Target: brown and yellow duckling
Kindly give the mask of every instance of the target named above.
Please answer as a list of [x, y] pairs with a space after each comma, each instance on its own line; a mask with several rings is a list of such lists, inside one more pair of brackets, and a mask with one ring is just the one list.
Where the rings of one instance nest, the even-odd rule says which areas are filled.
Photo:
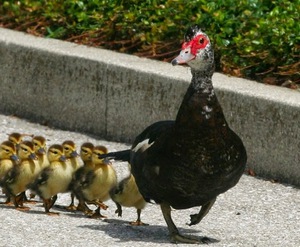
[[92, 217], [106, 217], [100, 214], [100, 209], [106, 209], [107, 207], [103, 202], [110, 199], [109, 191], [117, 184], [117, 178], [116, 173], [114, 169], [111, 164], [106, 162], [102, 159], [97, 156], [102, 154], [107, 153], [107, 148], [103, 146], [96, 146], [93, 150], [92, 159], [92, 163], [93, 169], [85, 173], [80, 187], [76, 188], [75, 192], [77, 199], [85, 201], [97, 205], [98, 207]]
[[[81, 187], [82, 187], [85, 181], [86, 174], [90, 171], [92, 171], [94, 166], [92, 162], [92, 157], [94, 146], [92, 143], [88, 142], [81, 144], [80, 151], [80, 157], [83, 163], [83, 166], [78, 169], [74, 174], [71, 182], [69, 188], [72, 191], [79, 191]], [[93, 211], [89, 209], [85, 202], [84, 198], [81, 195], [78, 199], [79, 201], [78, 205], [76, 209], [83, 212], [88, 215], [92, 214]]]
[[9, 194], [13, 202], [15, 207], [20, 210], [29, 210], [29, 208], [23, 206], [24, 198], [24, 194], [26, 190], [28, 185], [35, 179], [38, 174], [39, 170], [34, 149], [34, 144], [30, 141], [23, 141], [20, 145], [19, 152], [18, 150], [19, 163], [13, 166], [13, 167], [6, 175], [2, 181], [2, 185]]
[[[0, 148], [0, 182], [13, 167], [19, 160], [17, 153], [16, 146], [11, 142], [9, 141], [5, 141], [1, 143]], [[6, 194], [7, 198], [6, 202], [4, 203], [9, 203], [10, 201], [9, 194], [3, 188], [3, 193]]]
[[[34, 143], [34, 148], [36, 156], [37, 156], [38, 168], [40, 171], [42, 170], [49, 165], [49, 162], [47, 157], [46, 144], [46, 139], [42, 136], [33, 136], [32, 139], [33, 145]], [[32, 199], [36, 196], [35, 195], [34, 193], [30, 193], [30, 199]], [[27, 199], [27, 202], [34, 202], [32, 201], [28, 201]]]
[[[67, 164], [70, 168], [71, 169], [73, 174], [82, 166], [79, 159], [79, 155], [76, 150], [76, 146], [74, 142], [70, 140], [66, 140], [68, 141], [64, 141], [62, 145], [63, 146]], [[72, 210], [76, 210], [77, 208], [74, 204], [74, 202], [75, 196], [73, 192], [71, 192], [71, 201], [70, 205], [65, 209]]]
[[49, 166], [43, 169], [36, 180], [28, 187], [36, 192], [42, 199], [44, 204], [45, 212], [49, 215], [58, 215], [58, 213], [50, 212], [50, 210], [56, 201], [57, 199], [57, 194], [67, 192], [69, 184], [72, 178], [72, 170], [68, 166], [66, 162], [66, 158], [64, 152], [63, 146], [58, 144], [54, 144], [49, 148], [47, 153], [49, 162]]
[[49, 165], [49, 162], [47, 156], [47, 148], [46, 139], [42, 136], [33, 136], [32, 141], [34, 145], [34, 149], [36, 154], [38, 158], [38, 162], [41, 170], [43, 169]]
[[116, 213], [117, 213], [119, 217], [122, 217], [122, 206], [127, 207], [135, 207], [137, 210], [137, 220], [129, 223], [132, 225], [140, 226], [143, 225], [148, 225], [141, 221], [141, 213], [142, 209], [146, 206], [146, 202], [143, 197], [140, 193], [136, 184], [134, 176], [131, 173], [130, 175], [119, 182], [110, 192], [111, 199], [114, 201], [117, 207]]
[[8, 140], [12, 142], [15, 145], [17, 150], [19, 149], [20, 145], [20, 144], [23, 140], [24, 137], [29, 136], [29, 137], [31, 136], [32, 138], [32, 135], [28, 134], [23, 134], [16, 132], [14, 132], [8, 135]]

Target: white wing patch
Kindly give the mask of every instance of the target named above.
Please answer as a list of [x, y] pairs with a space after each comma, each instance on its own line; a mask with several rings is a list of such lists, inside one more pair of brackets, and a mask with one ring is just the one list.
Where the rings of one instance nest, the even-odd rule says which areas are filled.
[[149, 143], [149, 139], [146, 139], [144, 140], [136, 145], [136, 146], [131, 150], [135, 152], [139, 151], [143, 152], [153, 145], [154, 144], [154, 140], [152, 143]]

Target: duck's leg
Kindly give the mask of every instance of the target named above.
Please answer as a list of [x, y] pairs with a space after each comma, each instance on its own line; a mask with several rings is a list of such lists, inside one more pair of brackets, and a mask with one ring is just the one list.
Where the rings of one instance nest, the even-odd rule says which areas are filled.
[[70, 205], [65, 208], [68, 210], [70, 210], [75, 211], [77, 208], [74, 203], [75, 196], [74, 193], [71, 193], [71, 201]]
[[168, 227], [169, 232], [171, 240], [171, 242], [176, 243], [184, 243], [195, 244], [202, 243], [202, 241], [201, 240], [193, 239], [193, 238], [181, 235], [178, 230], [171, 217], [171, 209], [170, 205], [166, 203], [161, 203], [163, 204], [160, 204], [163, 215]]
[[95, 218], [107, 218], [107, 216], [102, 215], [100, 212], [101, 206], [98, 206], [96, 210], [95, 209], [95, 213], [90, 217]]
[[84, 200], [79, 199], [79, 202], [77, 207], [76, 210], [81, 211], [85, 214], [87, 215], [91, 215], [93, 214], [93, 210], [90, 209], [86, 204]]
[[204, 218], [212, 207], [216, 200], [216, 198], [213, 199], [209, 201], [201, 207], [201, 208], [198, 214], [196, 214], [190, 215], [191, 221], [189, 225], [189, 226], [197, 224]]
[[132, 225], [137, 226], [144, 226], [149, 224], [147, 224], [142, 222], [141, 219], [141, 209], [137, 209], [137, 220], [133, 222], [129, 223]]
[[26, 211], [30, 209], [29, 207], [24, 207], [23, 204], [24, 197], [24, 193], [20, 193], [20, 194], [16, 196], [12, 196], [13, 200], [13, 202], [17, 210]]
[[118, 217], [122, 217], [122, 206], [117, 202], [115, 202], [117, 209], [115, 211], [116, 214], [118, 214]]
[[50, 210], [54, 204], [57, 198], [57, 195], [56, 195], [51, 198], [47, 199], [43, 199], [44, 206], [45, 210], [45, 213], [50, 216], [59, 215], [59, 213], [50, 212]]

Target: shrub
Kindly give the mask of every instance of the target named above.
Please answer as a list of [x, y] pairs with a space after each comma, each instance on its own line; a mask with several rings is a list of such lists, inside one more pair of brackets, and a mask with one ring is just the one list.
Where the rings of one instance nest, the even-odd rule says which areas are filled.
[[72, 0], [60, 1], [20, 0], [18, 1], [5, 1], [0, 8], [2, 26], [52, 38], [57, 38], [94, 46], [100, 46], [110, 49], [146, 57], [169, 61], [178, 52], [183, 35], [188, 25], [198, 23], [210, 36], [215, 46], [217, 70], [229, 74], [258, 80], [274, 84], [287, 84], [291, 85], [300, 84], [300, 0], [217, 0], [213, 1], [207, 0], [110, 0]]

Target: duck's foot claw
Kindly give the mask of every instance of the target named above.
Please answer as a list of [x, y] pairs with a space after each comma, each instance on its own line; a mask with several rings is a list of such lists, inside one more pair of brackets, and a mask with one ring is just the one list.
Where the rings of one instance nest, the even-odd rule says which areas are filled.
[[169, 237], [171, 237], [171, 242], [174, 243], [180, 243], [195, 244], [199, 244], [203, 243], [202, 239], [197, 239], [189, 236], [185, 236], [181, 235], [178, 233], [177, 234], [173, 234]]
[[190, 215], [190, 223], [188, 225], [190, 226], [198, 224], [201, 220], [201, 217], [199, 217], [199, 214], [194, 214]]

